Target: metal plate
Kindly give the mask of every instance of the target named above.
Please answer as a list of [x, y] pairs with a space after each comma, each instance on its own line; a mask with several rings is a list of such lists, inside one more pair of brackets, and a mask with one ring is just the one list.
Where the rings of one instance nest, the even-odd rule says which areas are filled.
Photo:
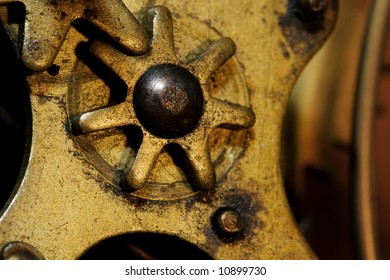
[[[303, 67], [325, 41], [333, 27], [337, 12], [337, 1], [330, 1], [325, 11], [306, 18], [296, 7], [298, 2], [290, 0], [266, 1], [171, 1], [124, 1], [141, 23], [150, 5], [162, 4], [172, 11], [177, 51], [183, 60], [188, 53], [198, 54], [210, 42], [221, 37], [231, 37], [238, 49], [233, 59], [213, 77], [218, 79], [214, 94], [250, 107], [256, 114], [256, 124], [242, 136], [242, 131], [215, 133], [208, 142], [217, 169], [218, 183], [212, 191], [188, 192], [169, 190], [168, 198], [154, 200], [152, 195], [135, 195], [122, 191], [110, 177], [111, 167], [118, 164], [117, 157], [109, 158], [109, 146], [119, 142], [120, 148], [125, 150], [123, 139], [118, 142], [115, 137], [121, 134], [114, 130], [104, 140], [112, 143], [99, 146], [88, 138], [86, 147], [75, 134], [71, 123], [74, 112], [82, 109], [69, 102], [91, 90], [96, 93], [89, 106], [103, 102], [108, 92], [107, 86], [84, 65], [78, 47], [95, 39], [106, 38], [98, 32], [86, 32], [78, 23], [70, 29], [54, 62], [58, 71], [35, 73], [26, 78], [29, 84], [32, 110], [32, 137], [28, 165], [22, 180], [8, 206], [2, 213], [0, 221], [0, 243], [5, 244], [16, 241], [28, 243], [35, 248], [47, 259], [76, 259], [90, 247], [104, 239], [126, 233], [141, 232], [161, 233], [175, 236], [194, 244], [213, 258], [220, 259], [302, 259], [315, 257], [301, 235], [291, 214], [285, 195], [280, 167], [280, 143], [283, 116], [290, 91]], [[226, 242], [212, 226], [212, 217], [219, 208], [233, 209], [243, 219], [245, 227], [241, 236], [233, 241]], [[183, 177], [178, 170], [172, 178], [167, 175], [167, 168], [177, 168], [162, 155], [151, 176], [150, 182], [162, 182], [183, 181]], [[87, 81], [92, 83], [86, 91], [81, 89]], [[225, 135], [230, 140], [219, 140], [220, 133]], [[222, 164], [218, 165], [218, 156], [223, 155]], [[222, 145], [227, 152], [220, 152]]]

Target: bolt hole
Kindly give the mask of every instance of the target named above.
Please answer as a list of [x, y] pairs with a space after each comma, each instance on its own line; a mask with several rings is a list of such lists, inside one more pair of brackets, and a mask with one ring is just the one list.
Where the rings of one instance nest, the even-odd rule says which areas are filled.
[[309, 0], [294, 0], [292, 4], [291, 3], [292, 12], [297, 19], [304, 23], [310, 24], [313, 22], [318, 21], [322, 21], [325, 13], [327, 9], [326, 2], [327, 1], [315, 4], [317, 3], [312, 3], [311, 4]]
[[53, 76], [57, 76], [59, 74], [60, 66], [59, 66], [55, 64], [53, 64], [47, 71], [49, 75]]
[[311, 7], [307, 0], [290, 0], [288, 7], [288, 14], [293, 18], [293, 22], [288, 23], [296, 25], [299, 28], [311, 34], [315, 34], [320, 32], [324, 30], [325, 26], [325, 16], [328, 9], [326, 5], [322, 8], [318, 7]]
[[295, 17], [299, 19], [301, 21], [307, 21], [308, 19], [304, 12], [303, 11], [299, 9], [296, 9], [292, 12], [294, 12]]

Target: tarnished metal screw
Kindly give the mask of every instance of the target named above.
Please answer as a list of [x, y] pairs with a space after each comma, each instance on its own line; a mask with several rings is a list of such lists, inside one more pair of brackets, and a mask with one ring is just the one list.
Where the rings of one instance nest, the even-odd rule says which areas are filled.
[[213, 219], [213, 225], [218, 235], [225, 241], [233, 241], [242, 237], [244, 230], [244, 222], [240, 214], [236, 210], [227, 208], [221, 208], [214, 214]]
[[40, 252], [32, 246], [26, 243], [22, 242], [13, 242], [9, 243], [3, 247], [0, 253], [0, 259], [7, 260], [42, 260], [44, 259]]

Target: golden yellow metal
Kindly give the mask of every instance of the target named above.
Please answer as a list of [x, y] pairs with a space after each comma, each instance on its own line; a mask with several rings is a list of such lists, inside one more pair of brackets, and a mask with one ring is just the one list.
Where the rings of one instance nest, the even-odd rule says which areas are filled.
[[[126, 55], [104, 43], [92, 41], [108, 39], [77, 26], [70, 28], [54, 62], [59, 68], [58, 74], [43, 72], [26, 76], [31, 89], [32, 129], [28, 161], [13, 195], [0, 217], [0, 244], [4, 245], [17, 241], [29, 243], [47, 259], [78, 259], [84, 252], [103, 239], [127, 233], [148, 232], [172, 235], [192, 243], [215, 259], [306, 259], [315, 257], [302, 236], [291, 214], [284, 190], [280, 166], [280, 146], [283, 117], [289, 94], [299, 74], [307, 62], [323, 44], [333, 27], [337, 12], [337, 1], [330, 1], [325, 11], [311, 24], [298, 14], [293, 0], [194, 1], [141, 1], [123, 1], [145, 29], [150, 30], [147, 19], [148, 11], [152, 6], [163, 5], [171, 11], [175, 36], [174, 49], [171, 35], [160, 40], [155, 32], [154, 42], [165, 42], [167, 46], [160, 46], [158, 54], [150, 53], [143, 56]], [[164, 149], [161, 154], [153, 153], [154, 161], [142, 159], [151, 174], [142, 176], [140, 182], [146, 181], [142, 188], [132, 193], [123, 192], [118, 181], [119, 174], [129, 168], [140, 151], [132, 141], [140, 136], [115, 124], [107, 129], [76, 135], [71, 123], [81, 115], [80, 125], [86, 132], [102, 125], [100, 121], [85, 122], [85, 117], [103, 107], [115, 108], [123, 101], [114, 91], [125, 81], [129, 90], [134, 80], [150, 65], [170, 59], [196, 74], [201, 82], [206, 100], [214, 105], [207, 105], [199, 127], [205, 134], [191, 134], [190, 141], [178, 140], [181, 146], [191, 145], [205, 156], [207, 146], [216, 174], [216, 185], [212, 191], [197, 191], [192, 188], [181, 168], [180, 156], [173, 160], [170, 149]], [[211, 220], [216, 210], [226, 207], [239, 213], [245, 227], [241, 238], [233, 242], [224, 242], [214, 230]], [[256, 122], [250, 130], [235, 130], [219, 127], [210, 132], [215, 125], [226, 122], [248, 126], [253, 123], [253, 116], [241, 107], [227, 105], [217, 99], [251, 108], [256, 116]], [[213, 121], [212, 107], [222, 111], [239, 112], [240, 117], [236, 123], [230, 114]], [[117, 75], [90, 54], [91, 44], [93, 53], [119, 74]], [[226, 37], [230, 37], [235, 44], [237, 51], [233, 58], [222, 65], [234, 50], [234, 45]], [[136, 31], [119, 32], [129, 41]], [[104, 17], [115, 19], [117, 14], [108, 9]], [[196, 156], [194, 160], [210, 165], [210, 161]], [[139, 67], [133, 76], [124, 72]], [[144, 136], [143, 143], [154, 143], [152, 139]], [[166, 18], [162, 25], [169, 28], [170, 19]], [[192, 69], [190, 61], [201, 62]], [[167, 16], [166, 8], [159, 8], [162, 13]], [[118, 58], [124, 59], [117, 64], [112, 64]], [[135, 63], [121, 68], [128, 61]], [[161, 139], [154, 138], [162, 148]], [[103, 1], [88, 1], [100, 5]]]
[[[211, 75], [235, 53], [235, 43], [230, 39], [221, 39], [215, 42], [202, 54], [194, 60], [184, 64], [176, 57], [171, 16], [169, 11], [161, 5], [149, 11], [154, 17], [153, 37], [151, 49], [146, 55], [134, 57], [126, 55], [104, 43], [96, 42], [92, 45], [92, 53], [95, 55], [126, 81], [129, 89], [125, 102], [112, 106], [83, 114], [78, 121], [78, 125], [83, 132], [91, 132], [126, 125], [135, 125], [142, 127], [133, 108], [133, 94], [136, 82], [147, 69], [156, 64], [175, 64], [187, 69], [200, 81], [204, 93], [204, 112], [196, 128], [191, 132], [181, 137], [171, 139], [163, 138], [154, 135], [144, 128], [142, 129], [143, 137], [141, 146], [126, 177], [129, 185], [135, 189], [140, 189], [145, 183], [163, 147], [172, 143], [179, 144], [184, 150], [192, 165], [197, 184], [202, 189], [211, 189], [215, 183], [215, 174], [212, 161], [210, 157], [207, 145], [207, 139], [211, 131], [216, 127], [222, 124], [249, 127], [255, 123], [255, 116], [251, 110], [237, 105], [221, 101], [208, 95], [206, 84]], [[179, 106], [178, 102], [174, 102], [173, 106]]]
[[25, 5], [26, 11], [26, 19], [23, 32], [24, 36], [21, 56], [23, 61], [27, 67], [35, 71], [47, 70], [53, 62], [70, 28], [71, 24], [75, 19], [82, 18], [88, 20], [117, 41], [123, 47], [129, 52], [136, 54], [144, 53], [147, 49], [147, 36], [145, 31], [139, 24], [123, 3], [119, 0], [105, 0], [101, 1], [75, 0], [0, 0], [0, 4], [5, 4], [15, 2], [21, 2]]

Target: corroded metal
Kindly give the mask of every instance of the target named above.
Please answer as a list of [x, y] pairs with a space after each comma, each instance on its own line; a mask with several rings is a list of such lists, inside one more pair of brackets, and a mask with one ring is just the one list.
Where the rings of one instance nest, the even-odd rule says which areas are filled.
[[[192, 184], [201, 189], [210, 189], [214, 187], [216, 177], [207, 145], [208, 136], [214, 128], [223, 124], [245, 127], [251, 127], [255, 121], [254, 113], [250, 109], [219, 100], [208, 94], [206, 84], [212, 74], [230, 58], [235, 53], [235, 43], [230, 39], [224, 38], [212, 43], [206, 51], [193, 60], [187, 63], [183, 63], [177, 58], [174, 46], [173, 28], [170, 12], [165, 7], [159, 6], [147, 12], [153, 16], [153, 36], [151, 49], [146, 55], [136, 57], [126, 55], [104, 43], [96, 42], [92, 45], [92, 53], [107, 65], [125, 81], [129, 89], [125, 102], [105, 108], [85, 113], [77, 120], [77, 126], [84, 132], [90, 132], [127, 125], [136, 125], [142, 128], [143, 140], [132, 166], [125, 176], [128, 185], [135, 189], [140, 189], [146, 181], [161, 151], [166, 145], [174, 143], [182, 147], [189, 160], [193, 170], [194, 178]], [[147, 101], [150, 97], [150, 89], [143, 88], [138, 90], [139, 82], [143, 83], [142, 78], [152, 70], [149, 88], [158, 89], [159, 94], [168, 92], [170, 95], [165, 105], [160, 101], [157, 107]], [[196, 108], [194, 112], [186, 108], [184, 113], [179, 107], [184, 100], [195, 99], [190, 105]], [[170, 71], [169, 76], [176, 85], [166, 85], [163, 71]], [[167, 109], [162, 116], [163, 108], [168, 106], [175, 107], [169, 110], [179, 110], [169, 115], [167, 120]], [[183, 89], [185, 85], [187, 93], [184, 97]], [[172, 96], [172, 92], [176, 95], [181, 93], [180, 97]], [[153, 112], [160, 113], [149, 118]], [[174, 74], [180, 71], [182, 72], [181, 76]], [[176, 65], [181, 68], [175, 69], [171, 67]], [[199, 87], [195, 91], [188, 88]], [[180, 125], [183, 120], [185, 127]]]
[[[290, 211], [285, 195], [280, 168], [280, 142], [282, 122], [289, 93], [300, 72], [308, 61], [322, 45], [332, 30], [337, 12], [337, 1], [332, 1], [324, 12], [309, 25], [297, 16], [293, 8], [296, 0], [260, 1], [141, 1], [124, 1], [152, 39], [152, 48], [144, 55], [135, 55], [122, 50], [117, 44], [99, 33], [91, 34], [90, 29], [71, 26], [55, 59], [56, 71], [35, 73], [26, 77], [29, 84], [32, 113], [32, 132], [28, 162], [14, 193], [0, 217], [0, 245], [20, 240], [33, 246], [47, 259], [77, 259], [87, 250], [104, 239], [128, 233], [145, 232], [171, 235], [193, 244], [215, 259], [294, 259], [315, 258], [296, 225]], [[129, 97], [139, 77], [150, 67], [164, 63], [179, 65], [198, 79], [203, 93], [203, 112], [195, 128], [183, 136], [176, 138], [157, 137], [143, 128], [134, 114]], [[215, 229], [212, 219], [218, 209], [232, 209], [244, 222], [244, 235], [231, 242], [223, 242]], [[140, 173], [130, 177], [142, 188], [130, 193], [122, 191], [119, 177], [139, 164]], [[212, 171], [215, 167], [215, 187], [211, 190], [200, 190], [192, 187], [192, 178], [209, 178], [201, 185], [210, 186], [210, 176], [201, 175]], [[249, 127], [253, 122], [253, 116], [248, 107], [257, 115], [253, 128], [237, 130], [224, 126], [212, 129], [219, 124], [230, 124]], [[135, 31], [119, 32], [127, 40], [132, 40]], [[126, 126], [130, 120], [141, 126], [141, 131]], [[116, 14], [108, 8], [103, 17], [115, 19]], [[168, 141], [176, 142], [182, 149], [170, 144], [158, 153]], [[196, 174], [183, 172], [189, 164]], [[162, 8], [149, 9], [158, 4], [166, 6]], [[87, 1], [99, 5], [106, 1]], [[118, 110], [113, 116], [105, 113]], [[82, 133], [76, 134], [76, 124]], [[229, 217], [228, 227], [234, 224]], [[172, 12], [172, 25], [168, 10]], [[155, 23], [150, 25], [150, 15]], [[236, 49], [236, 54], [227, 61]]]
[[223, 241], [227, 242], [231, 242], [242, 238], [245, 231], [245, 223], [239, 213], [233, 209], [226, 208], [222, 208], [217, 210], [213, 217], [213, 225], [217, 234], [220, 236]]
[[147, 48], [147, 37], [146, 33], [123, 3], [119, 0], [106, 0], [100, 1], [76, 0], [0, 0], [0, 5], [15, 2], [21, 2], [25, 5], [26, 11], [26, 19], [24, 25], [22, 51], [21, 57], [26, 66], [35, 71], [40, 71], [45, 70], [51, 66], [60, 48], [73, 21], [80, 18], [88, 20], [114, 39], [127, 51], [134, 54], [138, 54], [146, 52]]

